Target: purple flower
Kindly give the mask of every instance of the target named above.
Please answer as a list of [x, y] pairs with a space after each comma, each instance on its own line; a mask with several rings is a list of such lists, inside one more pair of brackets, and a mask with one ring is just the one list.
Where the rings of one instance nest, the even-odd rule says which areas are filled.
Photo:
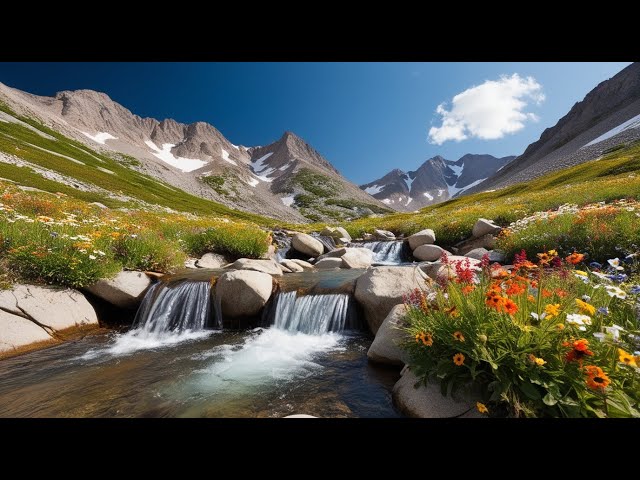
[[607, 275], [605, 276], [614, 282], [621, 283], [628, 279], [628, 275], [621, 273], [617, 274], [613, 274]]
[[640, 294], [640, 285], [635, 285], [631, 287], [630, 292], [631, 294], [635, 295]]
[[593, 269], [601, 269], [603, 265], [597, 262], [593, 261], [594, 262], [590, 262], [589, 266]]
[[599, 313], [603, 315], [608, 315], [609, 313], [609, 311], [607, 307], [600, 307], [597, 309], [597, 313]]

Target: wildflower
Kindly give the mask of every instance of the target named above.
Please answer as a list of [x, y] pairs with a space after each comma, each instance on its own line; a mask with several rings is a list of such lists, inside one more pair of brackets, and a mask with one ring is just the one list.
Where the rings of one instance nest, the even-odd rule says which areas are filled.
[[627, 280], [628, 278], [627, 274], [621, 273], [617, 273], [619, 274], [611, 274], [607, 275], [607, 278], [614, 282], [621, 283]]
[[465, 338], [462, 332], [458, 331], [457, 331], [453, 333], [453, 335], [454, 339], [461, 342], [465, 342]]
[[630, 294], [635, 295], [640, 294], [640, 285], [635, 285], [631, 287], [629, 291]]
[[581, 313], [588, 315], [594, 315], [596, 311], [595, 307], [592, 305], [584, 301], [579, 299], [575, 299], [575, 302], [579, 309]]
[[551, 259], [548, 253], [538, 253], [537, 256], [539, 260], [540, 265], [544, 265], [549, 263]]
[[535, 302], [535, 297], [533, 295], [529, 294], [527, 297], [528, 301], [531, 302]]
[[416, 342], [422, 342], [424, 346], [428, 346], [429, 347], [433, 345], [433, 339], [431, 334], [426, 332], [421, 332], [416, 335]]
[[550, 250], [547, 253], [550, 257], [554, 257], [558, 255], [557, 251], [554, 249]]
[[611, 335], [614, 341], [618, 341], [620, 336], [620, 332], [624, 331], [624, 330], [621, 326], [614, 324], [614, 325], [607, 327], [605, 327], [606, 332]]
[[615, 269], [616, 270], [624, 270], [624, 267], [621, 266], [619, 258], [614, 258], [616, 259], [609, 259], [608, 261], [609, 265]]
[[542, 320], [548, 315], [545, 313], [541, 313], [543, 314], [539, 315], [535, 312], [531, 312], [530, 314], [533, 319], [540, 321], [538, 320]]
[[565, 325], [561, 323], [559, 323], [556, 325], [556, 329], [559, 331], [561, 331], [565, 329]]
[[575, 265], [583, 261], [584, 257], [584, 254], [580, 254], [575, 252], [574, 252], [565, 258], [565, 260], [569, 263]]
[[559, 289], [556, 290], [556, 295], [561, 298], [565, 298], [568, 294], [565, 290]]
[[592, 262], [590, 262], [589, 267], [593, 269], [602, 269], [602, 264], [599, 263], [594, 261]]
[[488, 409], [485, 404], [482, 403], [477, 401], [476, 406], [479, 413], [484, 414], [488, 413]]
[[457, 312], [457, 308], [455, 305], [451, 307], [444, 310], [444, 314], [445, 313], [453, 317], [459, 317], [460, 315], [458, 311]]
[[522, 293], [526, 290], [526, 286], [516, 283], [512, 283], [506, 291], [507, 295], [518, 295]]
[[90, 254], [89, 257], [89, 259], [94, 260], [97, 258], [95, 255]]
[[466, 295], [469, 294], [475, 290], [475, 286], [471, 285], [465, 285], [461, 290], [462, 293]]
[[534, 356], [536, 355], [530, 354], [529, 355], [529, 359], [531, 362], [532, 363], [538, 366], [542, 366], [547, 363], [544, 359]]
[[602, 391], [609, 385], [610, 381], [609, 377], [607, 376], [601, 368], [593, 365], [585, 367], [585, 372], [587, 376], [586, 384], [590, 388], [594, 390], [598, 390]]
[[630, 355], [629, 353], [622, 349], [618, 349], [620, 363], [622, 363], [629, 366], [636, 367], [637, 365], [634, 356]]
[[504, 297], [497, 295], [493, 294], [495, 295], [489, 295], [486, 301], [486, 303], [489, 307], [493, 308], [498, 311], [502, 311], [505, 299]]
[[604, 315], [608, 315], [609, 313], [608, 307], [600, 307], [597, 309], [597, 313]]
[[566, 320], [567, 323], [579, 326], [578, 327], [580, 331], [585, 331], [586, 329], [585, 325], [591, 325], [591, 319], [588, 315], [578, 314], [568, 314]]
[[550, 318], [557, 317], [560, 313], [560, 304], [547, 304], [545, 307], [544, 313]]
[[577, 361], [581, 362], [585, 356], [593, 356], [593, 352], [588, 349], [589, 344], [588, 340], [584, 339], [579, 339], [572, 343], [566, 342], [563, 343], [563, 346], [572, 348], [566, 355], [565, 359], [569, 362], [573, 361]]
[[610, 297], [616, 297], [620, 299], [625, 299], [626, 297], [626, 293], [618, 287], [610, 285], [606, 285], [605, 289], [607, 293]]
[[544, 298], [548, 298], [552, 296], [553, 296], [553, 292], [552, 292], [548, 290], [543, 288], [542, 291], [542, 297]]
[[582, 276], [586, 277], [588, 276], [587, 272], [579, 270], [574, 270], [574, 274], [579, 275], [577, 276]]
[[461, 366], [463, 365], [465, 360], [465, 356], [461, 353], [456, 353], [453, 357], [453, 361], [456, 366]]
[[518, 312], [518, 307], [516, 303], [512, 300], [508, 298], [504, 300], [504, 305], [503, 307], [506, 312], [510, 315], [516, 315], [514, 314]]

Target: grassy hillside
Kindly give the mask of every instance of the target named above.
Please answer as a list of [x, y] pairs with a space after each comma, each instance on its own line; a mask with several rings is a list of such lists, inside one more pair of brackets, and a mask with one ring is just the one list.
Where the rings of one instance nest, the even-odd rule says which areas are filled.
[[0, 151], [13, 155], [30, 163], [84, 183], [98, 186], [114, 194], [134, 199], [134, 202], [123, 200], [107, 198], [100, 192], [85, 192], [59, 182], [45, 178], [28, 167], [22, 167], [0, 162], [0, 177], [13, 181], [25, 186], [36, 188], [52, 193], [60, 192], [88, 202], [98, 201], [110, 207], [136, 207], [136, 200], [141, 204], [158, 205], [180, 211], [201, 214], [210, 214], [254, 222], [265, 226], [274, 225], [277, 221], [256, 215], [231, 209], [220, 204], [189, 194], [128, 167], [136, 165], [137, 160], [128, 156], [119, 155], [107, 156], [93, 150], [81, 143], [68, 138], [29, 118], [18, 115], [5, 105], [0, 102], [0, 110], [19, 119], [52, 138], [47, 138], [22, 124], [0, 121]]
[[[480, 217], [492, 219], [504, 226], [537, 212], [551, 210], [568, 203], [580, 205], [597, 202], [640, 198], [640, 142], [619, 147], [599, 159], [552, 173], [532, 181], [518, 184], [504, 189], [465, 196], [425, 208], [417, 213], [404, 213], [375, 218], [370, 217], [356, 220], [344, 225], [352, 236], [357, 237], [376, 228], [383, 228], [398, 234], [411, 234], [425, 228], [434, 229], [440, 245], [452, 245], [470, 236], [473, 224]], [[306, 230], [319, 229], [320, 225], [304, 225]]]

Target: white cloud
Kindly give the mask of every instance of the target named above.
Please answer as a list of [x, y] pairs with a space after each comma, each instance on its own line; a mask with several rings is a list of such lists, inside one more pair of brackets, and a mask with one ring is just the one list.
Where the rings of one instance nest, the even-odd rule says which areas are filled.
[[542, 92], [542, 86], [532, 77], [522, 78], [515, 72], [512, 76], [501, 76], [499, 80], [487, 80], [481, 85], [472, 87], [454, 96], [451, 103], [451, 109], [448, 111], [444, 103], [437, 107], [436, 113], [442, 117], [442, 124], [438, 127], [431, 127], [428, 133], [430, 143], [439, 145], [449, 140], [461, 141], [472, 137], [489, 140], [502, 138], [507, 134], [514, 133], [524, 128], [525, 122], [539, 120], [535, 114], [524, 111], [530, 101], [539, 104], [546, 98]]

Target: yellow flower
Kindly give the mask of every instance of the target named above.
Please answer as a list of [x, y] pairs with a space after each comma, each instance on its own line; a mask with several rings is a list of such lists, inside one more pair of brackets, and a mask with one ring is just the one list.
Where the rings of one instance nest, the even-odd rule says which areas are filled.
[[561, 323], [559, 323], [556, 325], [556, 329], [559, 331], [561, 331], [565, 329], [565, 325]]
[[488, 413], [488, 409], [485, 404], [482, 403], [477, 401], [476, 406], [479, 413], [484, 414]]
[[460, 366], [464, 364], [465, 358], [465, 356], [461, 353], [456, 353], [453, 357], [453, 361], [456, 366]]
[[576, 304], [578, 307], [581, 313], [589, 315], [594, 315], [596, 311], [595, 307], [586, 302], [585, 302], [580, 299], [575, 299]]
[[454, 339], [461, 342], [465, 342], [465, 338], [461, 331], [457, 331], [453, 333], [453, 335]]
[[560, 311], [560, 304], [550, 304], [546, 305], [545, 310], [544, 310], [548, 318], [550, 319], [559, 315]]
[[574, 270], [573, 273], [574, 273], [581, 276], [587, 277], [589, 275], [584, 271], [578, 270]]
[[631, 366], [635, 367], [637, 366], [635, 357], [631, 355], [622, 349], [618, 349], [620, 363]]
[[535, 361], [534, 359], [536, 365], [541, 366], [542, 366], [547, 363], [544, 359], [537, 357], [536, 356]]
[[554, 257], [558, 255], [557, 251], [555, 249], [553, 250], [549, 250], [547, 253], [549, 256]]

